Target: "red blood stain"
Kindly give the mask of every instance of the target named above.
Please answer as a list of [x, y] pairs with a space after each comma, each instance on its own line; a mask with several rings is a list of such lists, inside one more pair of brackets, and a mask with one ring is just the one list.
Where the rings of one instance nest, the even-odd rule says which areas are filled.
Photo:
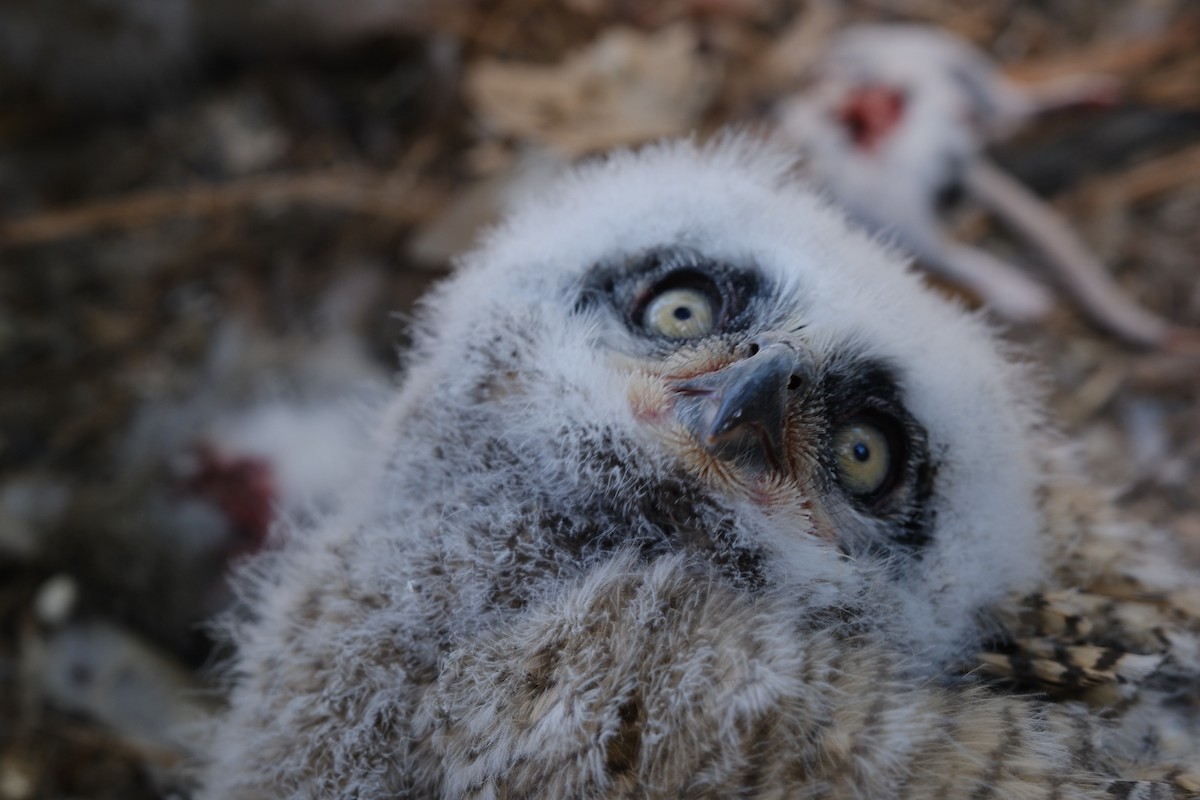
[[849, 133], [856, 147], [867, 152], [874, 151], [889, 136], [899, 123], [904, 113], [905, 99], [903, 92], [885, 85], [864, 85], [854, 89], [835, 113], [835, 118]]
[[197, 448], [198, 469], [188, 482], [188, 489], [195, 494], [208, 500], [220, 508], [230, 524], [235, 540], [231, 548], [231, 558], [254, 553], [263, 547], [275, 516], [278, 491], [273, 469], [266, 459], [250, 456], [231, 456], [220, 453], [210, 446], [202, 445]]

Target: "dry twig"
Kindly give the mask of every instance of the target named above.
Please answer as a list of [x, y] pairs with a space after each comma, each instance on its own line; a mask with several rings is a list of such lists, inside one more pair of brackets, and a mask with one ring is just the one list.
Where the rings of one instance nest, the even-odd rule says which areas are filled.
[[203, 218], [233, 213], [249, 208], [264, 206], [316, 205], [380, 217], [398, 224], [408, 224], [425, 214], [433, 198], [430, 189], [417, 186], [412, 179], [372, 173], [360, 168], [336, 168], [311, 174], [257, 176], [249, 179], [221, 184], [192, 186], [179, 189], [153, 189], [110, 198], [103, 198], [72, 208], [37, 213], [0, 224], [0, 248], [36, 244], [90, 235], [105, 231], [140, 228], [177, 218]]
[[1143, 163], [1122, 172], [1091, 180], [1074, 193], [1082, 199], [1102, 197], [1119, 197], [1125, 203], [1133, 205], [1147, 201], [1179, 187], [1200, 182], [1200, 145], [1194, 145], [1162, 157]]

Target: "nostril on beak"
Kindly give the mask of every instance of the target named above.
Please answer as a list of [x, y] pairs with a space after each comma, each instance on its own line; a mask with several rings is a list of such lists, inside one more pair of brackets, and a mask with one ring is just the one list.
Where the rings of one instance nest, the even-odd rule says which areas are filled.
[[[760, 340], [747, 342], [741, 349], [741, 356], [743, 360], [752, 358], [765, 350], [772, 352], [778, 349], [778, 345], [783, 344], [783, 346], [788, 347], [785, 343], [774, 343], [770, 341], [764, 342]], [[791, 373], [786, 383], [787, 392], [794, 393], [804, 388], [806, 384], [806, 379], [802, 371]], [[777, 346], [772, 348], [772, 343]]]

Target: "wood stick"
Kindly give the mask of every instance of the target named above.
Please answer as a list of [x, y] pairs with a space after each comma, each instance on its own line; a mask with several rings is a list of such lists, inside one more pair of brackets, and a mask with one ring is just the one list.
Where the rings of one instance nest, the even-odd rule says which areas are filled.
[[1101, 177], [1088, 181], [1072, 193], [1085, 200], [1090, 197], [1118, 197], [1126, 203], [1132, 205], [1143, 202], [1183, 185], [1193, 184], [1200, 181], [1200, 145], [1195, 145], [1150, 161], [1118, 173]]
[[152, 189], [114, 197], [95, 200], [73, 208], [47, 211], [0, 223], [0, 248], [36, 244], [89, 235], [111, 230], [123, 230], [153, 225], [169, 219], [211, 217], [257, 206], [318, 205], [380, 217], [398, 224], [409, 224], [427, 212], [433, 192], [416, 186], [412, 179], [378, 175], [359, 168], [340, 168], [308, 174], [260, 176], [222, 184], [204, 184], [175, 189]]

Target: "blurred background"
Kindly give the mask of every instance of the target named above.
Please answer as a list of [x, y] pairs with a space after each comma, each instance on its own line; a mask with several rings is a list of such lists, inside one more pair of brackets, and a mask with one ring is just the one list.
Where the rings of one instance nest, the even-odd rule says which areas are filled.
[[[731, 122], [755, 131], [771, 129], [782, 103], [811, 87], [823, 47], [836, 32], [865, 22], [926, 22], [978, 46], [1017, 82], [1102, 73], [1118, 80], [1120, 93], [1097, 107], [1050, 113], [988, 148], [993, 161], [1061, 213], [1127, 297], [1181, 326], [1200, 328], [1200, 11], [1189, 0], [1038, 0], [980, 3], [963, 0], [485, 0], [6, 0], [0, 7], [0, 799], [186, 797], [186, 729], [214, 703], [220, 650], [205, 622], [231, 606], [226, 574], [249, 554], [278, 544], [280, 526], [335, 509], [372, 438], [370, 419], [397, 379], [413, 302], [511, 201], [575, 158], [666, 136], [708, 135]], [[1171, 530], [1200, 558], [1200, 360], [1188, 352], [1133, 347], [1094, 327], [1067, 298], [1047, 316], [1007, 332], [1040, 365], [1054, 419], [1134, 521]], [[945, 224], [955, 238], [1037, 273], [1036, 260], [984, 209], [949, 210]], [[939, 282], [939, 288], [974, 304], [980, 299]]]

